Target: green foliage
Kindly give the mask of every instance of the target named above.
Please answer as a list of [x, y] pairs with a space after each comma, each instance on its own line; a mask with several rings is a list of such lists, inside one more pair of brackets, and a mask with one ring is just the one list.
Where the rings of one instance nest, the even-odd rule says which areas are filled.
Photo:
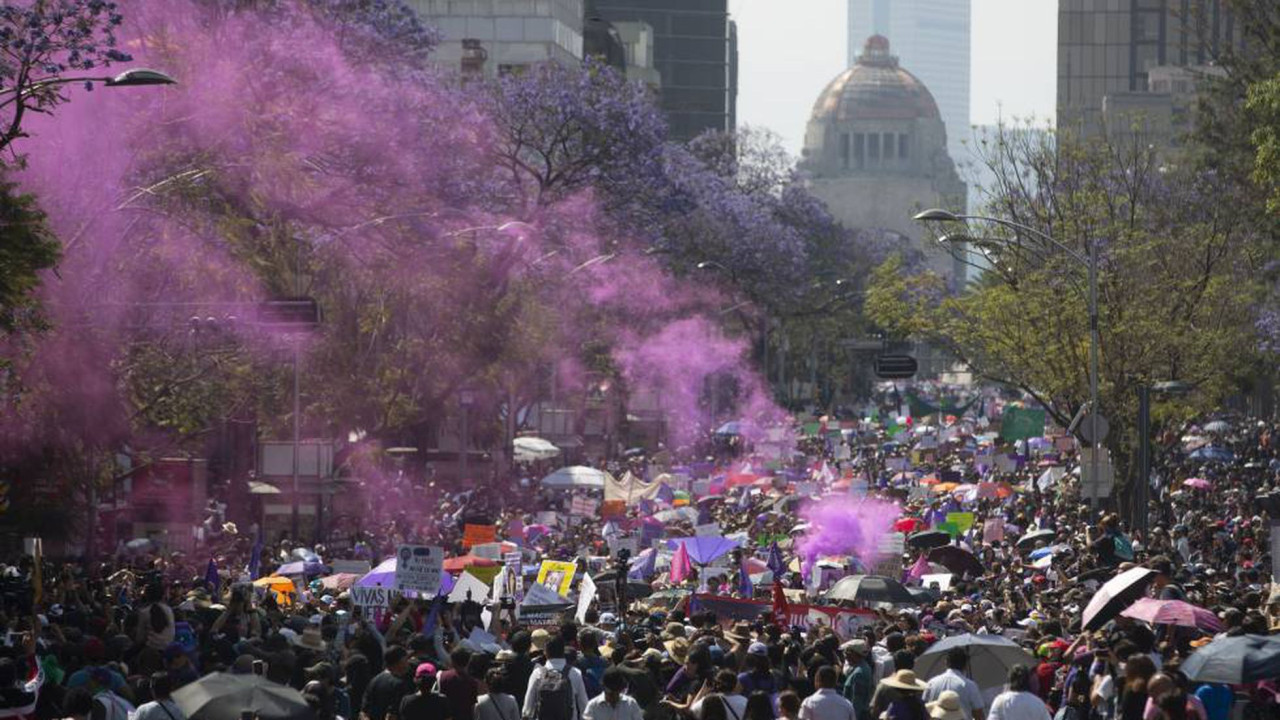
[[1174, 379], [1194, 384], [1198, 390], [1190, 402], [1208, 410], [1222, 401], [1255, 356], [1256, 341], [1250, 309], [1262, 290], [1254, 270], [1258, 265], [1256, 232], [1223, 198], [1224, 186], [1213, 177], [1159, 167], [1153, 151], [1141, 143], [1117, 144], [1104, 139], [1083, 145], [1003, 131], [983, 152], [997, 179], [987, 214], [1043, 231], [1064, 248], [995, 226], [968, 230], [988, 237], [994, 267], [958, 296], [944, 297], [935, 277], [904, 274], [893, 259], [876, 270], [868, 303], [871, 318], [898, 334], [924, 338], [951, 351], [981, 376], [1031, 393], [1064, 426], [1088, 397], [1089, 339], [1086, 271], [1081, 260], [1093, 242], [1099, 257], [1100, 379], [1102, 413], [1112, 420], [1112, 450], [1127, 449], [1136, 411], [1136, 388], [1141, 384]]
[[0, 180], [0, 328], [10, 332], [22, 325], [34, 325], [36, 305], [32, 292], [40, 285], [40, 272], [56, 265], [60, 255], [60, 245], [47, 228], [45, 215], [39, 208], [33, 195], [17, 193], [14, 183]]
[[1267, 197], [1268, 209], [1273, 213], [1280, 213], [1280, 74], [1273, 78], [1253, 84], [1248, 91], [1247, 109], [1255, 124], [1250, 138], [1256, 148], [1253, 177]]

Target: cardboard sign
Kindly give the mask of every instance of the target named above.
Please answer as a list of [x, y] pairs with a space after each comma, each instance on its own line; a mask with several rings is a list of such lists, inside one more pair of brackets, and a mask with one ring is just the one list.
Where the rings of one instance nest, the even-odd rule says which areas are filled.
[[626, 514], [626, 503], [622, 500], [606, 500], [602, 505], [600, 509], [601, 517], [605, 519], [616, 519], [625, 518]]
[[953, 524], [958, 528], [960, 534], [967, 533], [970, 528], [974, 525], [976, 519], [974, 513], [970, 512], [951, 512], [946, 515], [946, 522]]
[[589, 574], [584, 574], [580, 582], [579, 589], [579, 595], [575, 617], [578, 623], [584, 623], [586, 614], [590, 606], [596, 595], [597, 589], [594, 581]]
[[1004, 539], [1004, 517], [997, 517], [985, 521], [983, 532], [983, 542], [990, 544]]
[[473, 546], [483, 544], [496, 542], [497, 538], [497, 530], [496, 525], [482, 525], [464, 524], [463, 547], [464, 550], [470, 550]]
[[350, 591], [350, 598], [353, 604], [359, 607], [374, 608], [389, 608], [395, 598], [400, 594], [391, 588], [381, 587], [371, 587], [351, 586]]
[[395, 589], [400, 590], [412, 590], [429, 597], [437, 594], [440, 588], [442, 568], [444, 557], [442, 548], [419, 545], [401, 545], [397, 551], [397, 562], [395, 580]]
[[576, 563], [545, 560], [541, 565], [536, 580], [538, 584], [544, 585], [562, 596], [567, 596], [572, 584], [573, 578], [577, 568]]

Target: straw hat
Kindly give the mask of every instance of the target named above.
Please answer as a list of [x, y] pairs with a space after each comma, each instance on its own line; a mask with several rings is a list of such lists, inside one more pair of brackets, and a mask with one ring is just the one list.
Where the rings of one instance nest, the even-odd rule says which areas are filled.
[[940, 694], [937, 701], [927, 704], [930, 716], [935, 720], [964, 720], [965, 715], [962, 708], [959, 694], [952, 690], [946, 690]]
[[675, 639], [666, 640], [663, 644], [671, 658], [680, 664], [684, 664], [687, 659], [689, 651], [689, 642], [683, 638], [673, 638]]
[[309, 627], [303, 631], [303, 633], [294, 640], [294, 644], [298, 647], [318, 651], [325, 651], [326, 644], [322, 637], [319, 627]]
[[915, 673], [911, 670], [904, 669], [896, 672], [891, 676], [880, 681], [887, 686], [898, 689], [914, 691], [922, 691], [927, 687], [926, 683], [918, 679]]

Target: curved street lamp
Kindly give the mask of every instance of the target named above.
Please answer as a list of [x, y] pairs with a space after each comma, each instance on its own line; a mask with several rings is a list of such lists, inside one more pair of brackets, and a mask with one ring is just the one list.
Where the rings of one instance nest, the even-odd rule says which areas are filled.
[[[1089, 240], [1084, 254], [1063, 244], [1044, 232], [1020, 223], [1000, 218], [976, 215], [957, 214], [940, 208], [932, 208], [919, 213], [912, 218], [920, 222], [963, 223], [972, 220], [995, 224], [1035, 238], [1059, 250], [1086, 268], [1088, 276], [1088, 318], [1090, 337], [1090, 365], [1089, 374], [1090, 396], [1090, 434], [1092, 450], [1090, 461], [1091, 476], [1096, 483], [1099, 476], [1099, 446], [1101, 442], [1099, 435], [1099, 337], [1097, 275], [1098, 260], [1096, 242]], [[978, 241], [965, 233], [940, 236], [939, 242], [948, 245], [964, 241], [975, 243], [986, 258], [990, 252], [1008, 245], [1007, 241], [994, 238], [983, 238]], [[1096, 515], [1096, 496], [1091, 501], [1091, 511]], [[1010, 279], [997, 264], [997, 268], [1005, 278]]]

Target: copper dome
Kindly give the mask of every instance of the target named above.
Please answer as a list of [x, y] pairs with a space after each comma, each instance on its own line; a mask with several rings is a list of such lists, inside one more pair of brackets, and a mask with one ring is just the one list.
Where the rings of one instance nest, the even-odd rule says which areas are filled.
[[840, 122], [869, 119], [897, 119], [940, 118], [938, 107], [930, 92], [918, 78], [898, 65], [898, 59], [889, 53], [889, 42], [884, 36], [874, 35], [868, 39], [855, 65], [837, 76], [821, 93], [813, 109], [812, 120]]

